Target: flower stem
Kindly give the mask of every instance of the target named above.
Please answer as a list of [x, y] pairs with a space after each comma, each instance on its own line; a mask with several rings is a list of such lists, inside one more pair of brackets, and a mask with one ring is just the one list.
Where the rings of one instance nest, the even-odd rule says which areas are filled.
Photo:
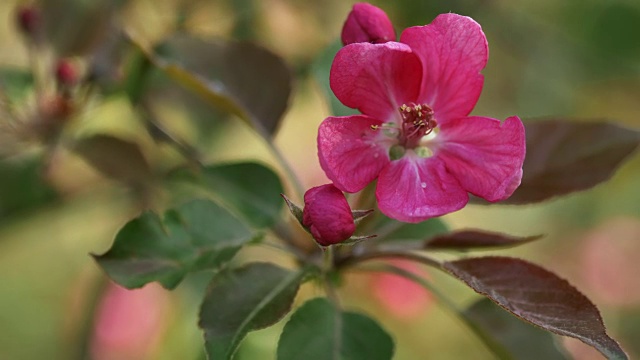
[[325, 273], [326, 274], [332, 271], [333, 270], [334, 262], [334, 252], [335, 250], [333, 246], [329, 246], [325, 248], [324, 247], [323, 256], [323, 269]]
[[337, 307], [335, 308], [340, 308], [340, 302], [337, 293], [333, 276], [335, 275], [334, 271], [335, 267], [334, 260], [334, 253], [335, 249], [334, 246], [329, 246], [323, 249], [323, 255], [322, 278], [327, 296], [332, 303]]
[[298, 200], [303, 200], [305, 191], [301, 181], [284, 155], [276, 145], [273, 140], [270, 134], [259, 124], [254, 124], [254, 128], [257, 133], [264, 139], [265, 143], [270, 150], [275, 159], [279, 164], [285, 172], [298, 197]]

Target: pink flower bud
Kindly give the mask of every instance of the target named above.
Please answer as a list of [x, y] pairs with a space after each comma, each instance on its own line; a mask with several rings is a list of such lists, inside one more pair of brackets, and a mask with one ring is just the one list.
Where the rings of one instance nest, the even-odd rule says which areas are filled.
[[305, 206], [303, 210], [303, 225], [308, 228], [311, 233], [318, 244], [325, 246], [340, 243], [350, 238], [353, 234], [355, 230], [355, 225], [351, 210], [343, 193], [332, 184], [327, 184], [321, 186], [315, 187], [307, 191], [304, 196]]
[[72, 86], [77, 82], [78, 78], [78, 74], [74, 65], [71, 61], [64, 59], [59, 60], [56, 66], [55, 73], [56, 79], [59, 84], [67, 87]]
[[384, 11], [379, 8], [367, 3], [356, 3], [349, 14], [342, 30], [341, 38], [344, 45], [361, 42], [378, 43], [382, 43], [396, 40], [395, 30], [390, 20]]
[[17, 24], [20, 30], [26, 35], [30, 37], [34, 37], [38, 31], [41, 24], [41, 16], [40, 12], [38, 8], [34, 6], [23, 6], [17, 9]]

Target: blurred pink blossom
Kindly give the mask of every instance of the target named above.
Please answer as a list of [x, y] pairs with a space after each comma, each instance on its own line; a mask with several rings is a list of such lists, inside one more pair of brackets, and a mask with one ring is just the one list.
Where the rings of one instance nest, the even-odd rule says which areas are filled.
[[111, 284], [107, 288], [96, 312], [95, 325], [91, 348], [91, 352], [93, 360], [135, 360], [154, 359], [160, 342], [167, 328], [168, 323], [167, 318], [170, 303], [168, 292], [159, 285], [152, 283], [140, 289], [130, 290]]
[[[371, 289], [376, 300], [386, 309], [388, 313], [400, 319], [406, 320], [410, 320], [425, 313], [431, 307], [433, 300], [431, 294], [423, 287], [410, 280], [400, 276], [388, 273], [375, 274], [371, 281]], [[395, 266], [424, 278], [428, 278], [427, 272], [414, 262], [403, 260], [390, 260], [389, 264]]]
[[599, 303], [614, 306], [631, 306], [640, 304], [640, 282], [638, 278], [640, 271], [640, 264], [638, 260], [640, 253], [640, 220], [633, 218], [619, 218], [608, 221], [592, 231], [584, 239], [584, 246], [582, 254], [582, 273], [587, 287]]

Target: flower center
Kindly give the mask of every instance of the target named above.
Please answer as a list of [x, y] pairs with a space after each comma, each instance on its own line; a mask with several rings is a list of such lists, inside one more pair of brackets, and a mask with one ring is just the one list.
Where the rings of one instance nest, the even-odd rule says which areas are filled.
[[429, 134], [437, 127], [437, 123], [434, 117], [434, 111], [430, 106], [423, 104], [408, 103], [410, 105], [404, 104], [399, 108], [402, 120], [402, 130], [400, 138], [401, 143], [407, 148], [413, 148], [419, 144], [421, 138]]
[[416, 154], [421, 157], [428, 157], [434, 154], [427, 143], [434, 137], [437, 132], [438, 123], [435, 119], [433, 109], [429, 106], [425, 104], [408, 103], [398, 108], [402, 120], [400, 125], [392, 122], [385, 123], [381, 125], [371, 125], [372, 130], [382, 130], [386, 136], [397, 139], [398, 143], [391, 148], [389, 157], [393, 160], [401, 158], [407, 149], [413, 149]]

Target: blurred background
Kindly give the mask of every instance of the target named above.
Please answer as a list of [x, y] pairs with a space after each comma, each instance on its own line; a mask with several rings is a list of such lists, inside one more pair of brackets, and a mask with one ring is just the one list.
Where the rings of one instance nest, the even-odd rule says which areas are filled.
[[[338, 45], [342, 24], [354, 2], [337, 0], [312, 1], [276, 0], [124, 0], [118, 1], [54, 0], [38, 3], [8, 0], [0, 2], [0, 83], [4, 90], [0, 124], [0, 359], [204, 359], [202, 336], [195, 323], [205, 276], [170, 292], [154, 284], [131, 292], [108, 283], [89, 254], [106, 252], [119, 228], [144, 208], [165, 206], [173, 198], [155, 184], [141, 189], [137, 170], [122, 171], [117, 163], [132, 154], [107, 148], [96, 155], [104, 166], [90, 167], [86, 157], [68, 149], [65, 143], [89, 134], [109, 134], [136, 145], [155, 174], [185, 161], [178, 150], [156, 142], [125, 94], [136, 93], [136, 79], [129, 70], [136, 65], [136, 54], [121, 48], [120, 28], [151, 47], [163, 43], [179, 31], [207, 38], [249, 40], [281, 56], [291, 69], [295, 80], [288, 108], [275, 140], [307, 187], [327, 182], [317, 162], [315, 138], [318, 125], [331, 111], [319, 73], [328, 67]], [[640, 3], [633, 0], [422, 0], [371, 1], [387, 12], [399, 34], [405, 27], [428, 24], [439, 13], [452, 12], [470, 16], [481, 24], [489, 41], [490, 55], [483, 94], [473, 113], [503, 119], [514, 114], [524, 118], [555, 117], [610, 120], [640, 130]], [[640, 354], [640, 156], [632, 156], [609, 181], [593, 189], [540, 204], [519, 207], [471, 205], [443, 218], [452, 229], [473, 227], [519, 235], [545, 234], [544, 239], [521, 248], [499, 252], [532, 260], [568, 279], [600, 307], [609, 331], [633, 357]], [[388, 275], [352, 274], [342, 291], [346, 304], [379, 320], [396, 340], [396, 359], [492, 359], [491, 355], [463, 325], [420, 288]], [[198, 152], [205, 164], [250, 158], [278, 166], [255, 133], [164, 78], [152, 74], [144, 93], [146, 108], [161, 125]], [[37, 95], [54, 93], [57, 59], [65, 58], [78, 73], [90, 74], [99, 87], [74, 91], [73, 96], [89, 99], [61, 134], [48, 126], [65, 107], [60, 99]], [[241, 346], [237, 359], [273, 359], [281, 325], [251, 334]], [[426, 276], [461, 308], [478, 299], [472, 291], [440, 273], [412, 265], [399, 264]], [[47, 24], [42, 38], [30, 35], [17, 9], [39, 5]], [[558, 340], [578, 359], [598, 359], [602, 356], [576, 341]], [[322, 292], [308, 287], [298, 301]], [[254, 251], [241, 256], [279, 256]], [[43, 80], [34, 82], [33, 71]]]

